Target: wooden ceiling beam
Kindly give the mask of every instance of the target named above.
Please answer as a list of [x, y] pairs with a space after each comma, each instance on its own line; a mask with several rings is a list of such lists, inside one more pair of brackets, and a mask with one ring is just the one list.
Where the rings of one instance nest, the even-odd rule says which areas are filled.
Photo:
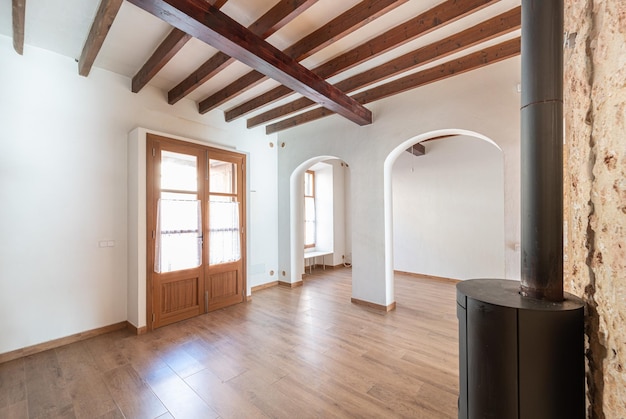
[[25, 14], [26, 0], [12, 0], [12, 19], [13, 41], [13, 46], [15, 50], [19, 55], [23, 55], [24, 42], [25, 28]]
[[[520, 54], [520, 37], [505, 42], [431, 68], [404, 77], [357, 94], [352, 97], [362, 104], [366, 104], [422, 86], [473, 70], [513, 57]], [[333, 114], [330, 110], [323, 108], [318, 108], [266, 126], [266, 134], [270, 134], [298, 126]]]
[[[386, 63], [336, 83], [335, 86], [344, 92], [349, 93], [403, 72], [408, 71], [495, 38], [512, 32], [521, 28], [521, 7], [516, 7], [502, 14], [487, 20], [465, 30], [396, 58]], [[247, 120], [247, 127], [251, 128], [288, 115], [316, 104], [304, 97], [299, 99], [267, 111]], [[226, 111], [227, 119], [230, 111]]]
[[[283, 52], [295, 60], [300, 61], [338, 40], [346, 36], [389, 11], [408, 1], [406, 0], [364, 0], [358, 4], [286, 49]], [[253, 87], [265, 79], [264, 75], [257, 71], [252, 71], [215, 93], [199, 102], [199, 113], [205, 113]]]
[[[328, 78], [347, 70], [367, 60], [377, 56], [464, 17], [500, 0], [448, 0], [428, 10], [377, 36], [323, 64], [311, 70], [323, 78]], [[279, 86], [262, 95], [252, 99], [226, 112], [225, 117], [226, 121], [230, 121], [238, 117], [248, 113], [260, 107], [283, 98], [293, 92], [284, 86]]]
[[157, 48], [151, 56], [142, 67], [135, 75], [132, 80], [131, 87], [132, 92], [137, 93], [173, 58], [192, 37], [179, 29], [173, 28], [161, 44]]
[[[192, 37], [177, 28], [173, 28], [163, 41], [134, 77], [133, 76], [131, 87], [132, 92], [137, 93], [173, 58]], [[228, 1], [226, 0], [218, 1], [214, 0], [207, 1], [219, 9]]]
[[[173, 28], [168, 35], [134, 77], [133, 76], [131, 87], [132, 92], [137, 93], [173, 58], [192, 37], [177, 28]], [[228, 0], [218, 1], [214, 0], [207, 1], [219, 10]]]
[[[319, 0], [282, 0], [260, 18], [248, 27], [251, 32], [264, 39], [270, 36]], [[218, 73], [235, 60], [223, 52], [218, 52], [206, 61], [192, 73], [168, 92], [168, 104], [174, 104], [200, 86]]]
[[123, 0], [101, 0], [98, 10], [78, 62], [79, 72], [81, 76], [88, 76], [98, 54], [105, 40], [111, 26], [121, 6]]
[[160, 18], [181, 30], [201, 40], [260, 72], [291, 88], [312, 100], [358, 124], [370, 124], [372, 120], [371, 112], [360, 104], [301, 65], [296, 61], [256, 35], [211, 5], [201, 0], [130, 0], [130, 2]]
[[219, 9], [224, 6], [227, 2], [229, 0], [207, 0], [208, 3], [215, 7]]
[[422, 143], [418, 143], [413, 145], [409, 148], [405, 150], [415, 156], [421, 156], [425, 155], [425, 147]]

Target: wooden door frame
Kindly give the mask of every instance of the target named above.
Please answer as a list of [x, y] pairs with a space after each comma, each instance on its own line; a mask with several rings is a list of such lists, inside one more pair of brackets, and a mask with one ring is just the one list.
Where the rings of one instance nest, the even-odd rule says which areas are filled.
[[[222, 149], [199, 143], [175, 139], [156, 134], [146, 133], [146, 140], [146, 257], [146, 331], [154, 331], [153, 316], [154, 311], [153, 302], [153, 285], [154, 245], [155, 238], [150, 237], [155, 220], [152, 208], [152, 203], [154, 199], [154, 170], [149, 170], [153, 164], [149, 162], [153, 157], [149, 144], [154, 140], [167, 144], [180, 145], [204, 150], [208, 153], [206, 159], [208, 164], [211, 152], [235, 156], [241, 159], [241, 171], [242, 185], [241, 198], [242, 218], [241, 223], [242, 227], [241, 242], [242, 276], [242, 303], [247, 302], [247, 166], [247, 155], [235, 151]], [[209, 313], [206, 310], [203, 314]]]

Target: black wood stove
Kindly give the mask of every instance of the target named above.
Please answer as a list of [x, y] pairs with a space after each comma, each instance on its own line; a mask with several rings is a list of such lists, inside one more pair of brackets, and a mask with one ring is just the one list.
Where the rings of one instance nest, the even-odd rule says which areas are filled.
[[584, 303], [578, 298], [563, 291], [563, 0], [522, 0], [521, 201], [522, 282], [496, 279], [474, 279], [457, 284], [457, 311], [459, 320], [460, 372], [459, 418], [528, 419], [583, 419], [585, 414], [584, 327]]

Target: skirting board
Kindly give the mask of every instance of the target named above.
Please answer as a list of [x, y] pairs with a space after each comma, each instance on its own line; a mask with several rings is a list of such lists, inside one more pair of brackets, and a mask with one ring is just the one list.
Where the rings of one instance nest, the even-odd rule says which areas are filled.
[[428, 279], [445, 282], [458, 283], [462, 281], [460, 280], [451, 278], [435, 276], [431, 275], [408, 272], [404, 271], [394, 270], [394, 273], [406, 275], [424, 279]]
[[365, 307], [374, 309], [378, 311], [389, 312], [395, 310], [396, 306], [396, 302], [395, 301], [387, 306], [374, 303], [354, 298], [351, 298], [351, 302], [354, 304], [363, 306]]
[[301, 279], [300, 281], [292, 283], [280, 281], [278, 281], [278, 285], [281, 286], [289, 288], [295, 288], [300, 287], [303, 285], [303, 281]]
[[127, 321], [127, 327], [133, 334], [140, 335], [147, 333], [147, 326], [141, 327], [139, 328], [135, 326], [131, 323]]
[[252, 293], [265, 289], [279, 285], [279, 281], [275, 281], [271, 282], [252, 287], [251, 290]]
[[137, 334], [145, 333], [145, 328], [140, 328], [138, 329], [126, 321], [90, 330], [65, 337], [34, 345], [9, 352], [0, 354], [0, 363], [6, 362], [52, 349], [91, 338], [118, 330], [127, 329]]

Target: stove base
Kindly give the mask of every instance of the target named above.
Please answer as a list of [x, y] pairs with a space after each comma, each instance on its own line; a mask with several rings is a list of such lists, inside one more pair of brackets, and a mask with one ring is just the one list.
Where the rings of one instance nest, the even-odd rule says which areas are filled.
[[584, 304], [579, 298], [566, 293], [564, 302], [556, 303], [522, 297], [519, 293], [520, 282], [495, 279], [474, 279], [457, 284], [457, 313], [459, 321], [460, 386], [459, 405], [459, 419], [493, 418], [498, 419], [585, 419], [584, 325]]

